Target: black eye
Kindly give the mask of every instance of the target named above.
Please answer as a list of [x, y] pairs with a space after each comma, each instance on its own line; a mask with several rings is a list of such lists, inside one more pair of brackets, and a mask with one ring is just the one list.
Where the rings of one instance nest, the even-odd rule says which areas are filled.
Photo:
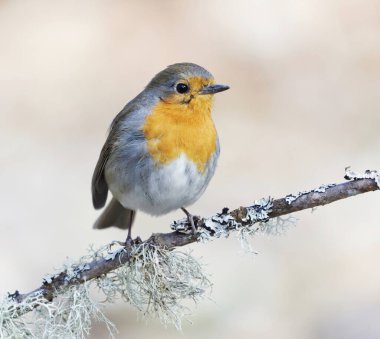
[[189, 86], [183, 83], [178, 83], [176, 86], [176, 91], [181, 94], [183, 94], [187, 92], [188, 92], [189, 88]]

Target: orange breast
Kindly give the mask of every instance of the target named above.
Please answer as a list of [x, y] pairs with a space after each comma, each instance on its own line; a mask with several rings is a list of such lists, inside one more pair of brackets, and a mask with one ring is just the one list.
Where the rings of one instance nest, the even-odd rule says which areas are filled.
[[200, 172], [204, 172], [206, 163], [215, 151], [217, 143], [217, 135], [215, 127], [211, 117], [212, 101], [211, 96], [197, 96], [191, 100], [189, 104], [181, 104], [159, 101], [151, 113], [147, 118], [143, 130], [145, 136], [147, 140], [148, 151], [154, 160], [161, 164], [165, 164], [179, 157], [183, 153], [191, 160], [195, 163]]

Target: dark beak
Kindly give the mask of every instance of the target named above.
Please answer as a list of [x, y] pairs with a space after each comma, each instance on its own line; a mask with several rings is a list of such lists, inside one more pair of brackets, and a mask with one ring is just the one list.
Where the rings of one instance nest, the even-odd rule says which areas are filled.
[[224, 91], [229, 89], [229, 86], [216, 84], [212, 84], [214, 85], [209, 85], [202, 88], [202, 89], [199, 93], [200, 95], [213, 94]]

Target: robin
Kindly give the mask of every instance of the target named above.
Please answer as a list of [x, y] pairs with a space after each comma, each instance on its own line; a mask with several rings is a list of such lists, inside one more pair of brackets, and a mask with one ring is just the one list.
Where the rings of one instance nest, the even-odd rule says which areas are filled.
[[216, 130], [211, 115], [214, 94], [229, 89], [228, 86], [215, 84], [213, 76], [205, 69], [193, 63], [178, 63], [169, 66], [154, 77], [140, 94], [128, 103], [114, 119], [111, 125], [108, 137], [101, 151], [92, 179], [92, 198], [95, 209], [101, 209], [106, 204], [108, 189], [112, 192], [113, 198], [95, 223], [94, 228], [101, 229], [113, 226], [128, 230], [127, 240], [131, 240], [131, 229], [137, 209], [156, 216], [181, 208], [187, 216], [194, 233], [196, 229], [193, 217], [185, 208], [195, 202], [205, 190], [215, 170], [220, 149]]

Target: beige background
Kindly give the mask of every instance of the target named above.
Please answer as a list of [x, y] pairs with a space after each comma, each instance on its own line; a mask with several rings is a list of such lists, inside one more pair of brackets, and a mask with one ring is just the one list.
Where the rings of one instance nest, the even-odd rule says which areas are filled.
[[[92, 209], [90, 195], [91, 176], [108, 127], [114, 115], [145, 86], [152, 76], [168, 64], [183, 61], [198, 63], [211, 71], [219, 82], [231, 85], [231, 90], [217, 96], [214, 116], [221, 140], [222, 152], [217, 172], [206, 193], [190, 210], [197, 214], [210, 215], [224, 206], [235, 207], [252, 203], [254, 199], [270, 196], [277, 197], [326, 183], [342, 181], [346, 165], [358, 170], [379, 168], [380, 86], [380, 2], [375, 0], [329, 1], [311, 0], [223, 1], [13, 1], [0, 1], [0, 292], [19, 290], [24, 292], [39, 286], [42, 276], [61, 264], [67, 256], [76, 258], [85, 253], [89, 244], [100, 245], [126, 236], [119, 230], [93, 231], [91, 226], [98, 213]], [[194, 255], [203, 258], [214, 284], [211, 301], [206, 301], [194, 308], [193, 325], [185, 324], [182, 334], [171, 328], [165, 329], [158, 322], [138, 320], [138, 312], [126, 304], [107, 306], [107, 314], [118, 326], [120, 338], [311, 338], [380, 338], [380, 259], [379, 193], [371, 193], [297, 215], [299, 223], [284, 236], [255, 238], [253, 244], [259, 254], [253, 257], [243, 254], [236, 239], [220, 240], [208, 245], [193, 245]], [[169, 222], [183, 215], [178, 212], [157, 219], [138, 214], [135, 232], [145, 238], [153, 231], [167, 231]], [[105, 328], [96, 325], [91, 338], [105, 338]]]

